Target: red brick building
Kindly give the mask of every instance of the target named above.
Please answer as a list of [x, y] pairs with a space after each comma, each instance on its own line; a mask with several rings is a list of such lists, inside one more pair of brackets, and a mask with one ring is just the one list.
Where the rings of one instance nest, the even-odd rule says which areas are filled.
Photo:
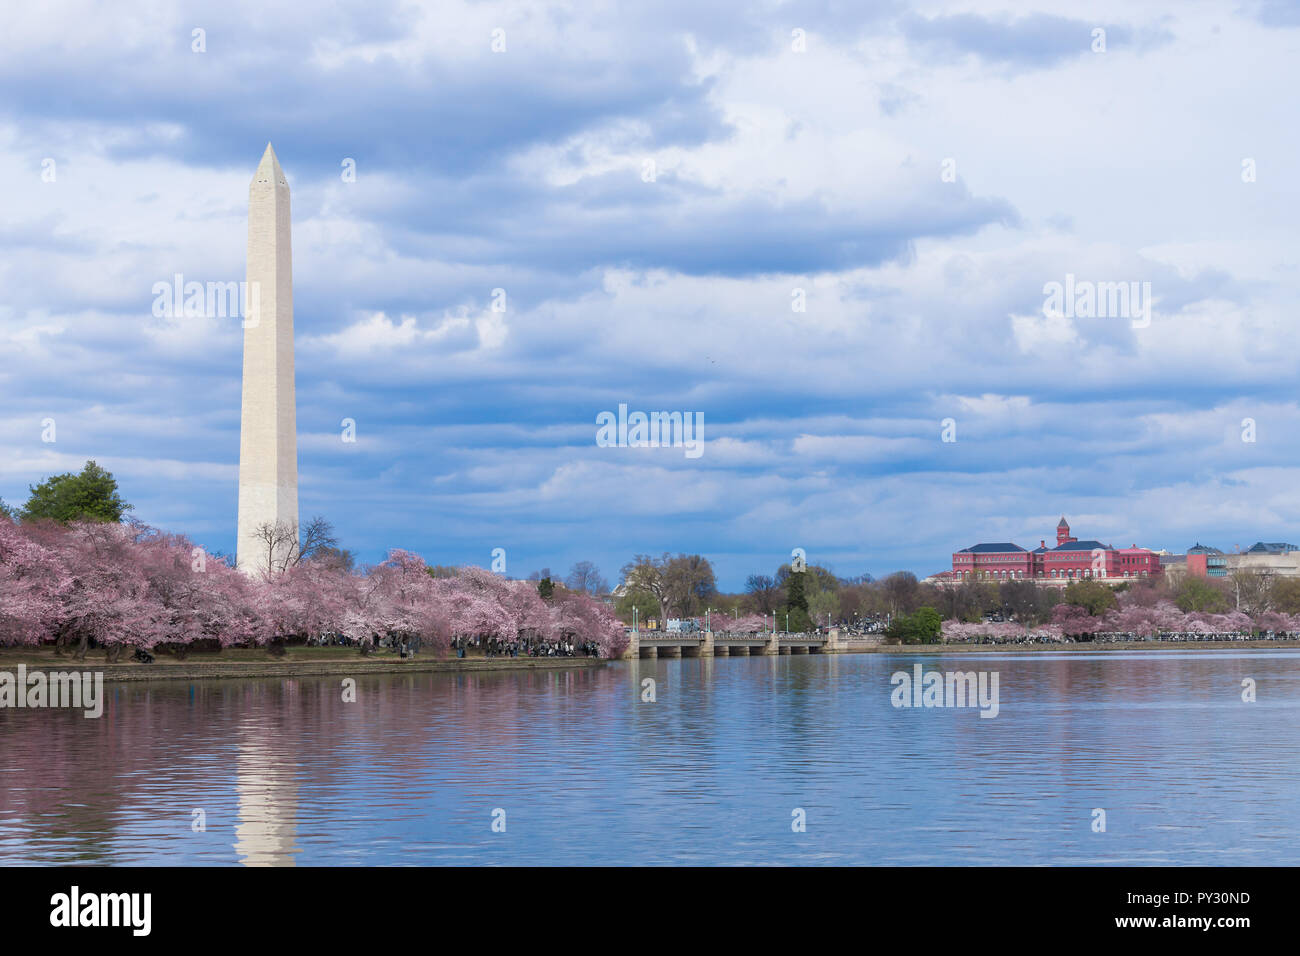
[[1050, 549], [1042, 540], [1039, 548], [1030, 551], [1010, 542], [977, 544], [953, 554], [952, 579], [956, 582], [979, 578], [997, 581], [1027, 579], [1062, 585], [1074, 580], [1095, 579], [1113, 582], [1155, 576], [1162, 573], [1159, 557], [1153, 551], [1135, 546], [1121, 549], [1090, 539], [1081, 541], [1071, 536], [1068, 524], [1063, 516], [1057, 527], [1056, 545]]

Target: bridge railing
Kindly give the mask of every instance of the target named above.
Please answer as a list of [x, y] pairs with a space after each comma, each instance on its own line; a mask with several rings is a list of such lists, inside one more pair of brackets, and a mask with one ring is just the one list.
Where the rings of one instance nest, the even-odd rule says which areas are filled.
[[[705, 641], [707, 632], [700, 630], [665, 631], [640, 629], [637, 634], [641, 643], [662, 642], [667, 643]], [[766, 642], [772, 639], [774, 631], [713, 631], [713, 640], [718, 641], [731, 641]], [[781, 643], [793, 643], [822, 644], [830, 639], [829, 634], [813, 632], [788, 632], [779, 631], [774, 633]], [[633, 632], [631, 628], [625, 628], [626, 633], [630, 638]], [[864, 640], [865, 638], [850, 637], [846, 640]]]

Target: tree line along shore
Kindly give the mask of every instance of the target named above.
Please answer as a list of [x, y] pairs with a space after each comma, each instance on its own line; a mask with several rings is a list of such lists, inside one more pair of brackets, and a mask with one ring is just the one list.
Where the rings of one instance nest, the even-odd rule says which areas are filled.
[[454, 647], [493, 645], [530, 658], [574, 653], [616, 659], [627, 645], [627, 625], [661, 629], [671, 621], [722, 632], [805, 631], [831, 627], [878, 636], [882, 644], [959, 646], [1147, 642], [1289, 641], [1300, 635], [1300, 580], [1241, 572], [1224, 579], [1161, 576], [1113, 585], [1084, 579], [1062, 589], [1024, 580], [928, 583], [903, 570], [883, 578], [841, 577], [828, 568], [808, 563], [799, 549], [772, 574], [750, 574], [741, 593], [719, 591], [710, 561], [700, 554], [635, 555], [612, 589], [591, 561], [578, 562], [562, 581], [545, 568], [520, 581], [479, 568], [430, 565], [413, 553], [393, 550], [380, 564], [360, 569], [322, 517], [300, 529], [266, 528], [268, 561], [253, 574], [237, 572], [229, 558], [134, 520], [112, 476], [92, 461], [78, 474], [56, 475], [33, 487], [27, 504], [17, 510], [0, 502], [0, 646], [50, 647], [83, 658], [92, 649], [104, 648], [106, 662], [171, 657], [263, 646], [273, 656], [323, 643], [351, 648], [362, 657], [390, 647], [409, 657], [448, 657]]

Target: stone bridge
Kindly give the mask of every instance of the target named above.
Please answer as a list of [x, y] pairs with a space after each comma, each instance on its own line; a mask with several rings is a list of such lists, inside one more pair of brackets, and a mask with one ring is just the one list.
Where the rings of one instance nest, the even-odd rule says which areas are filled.
[[846, 653], [865, 651], [878, 645], [878, 636], [844, 635], [837, 627], [825, 633], [798, 633], [766, 632], [743, 634], [727, 632], [699, 631], [669, 632], [637, 629], [630, 632], [630, 643], [623, 659], [641, 658]]

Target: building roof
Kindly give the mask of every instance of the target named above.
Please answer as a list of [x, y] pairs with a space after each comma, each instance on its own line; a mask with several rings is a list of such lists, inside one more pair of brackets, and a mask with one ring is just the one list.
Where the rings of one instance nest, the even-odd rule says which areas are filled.
[[1025, 549], [1013, 543], [1006, 542], [1004, 543], [981, 543], [961, 550], [957, 553], [1027, 553]]
[[1293, 551], [1300, 550], [1294, 545], [1286, 543], [1272, 542], [1267, 543], [1262, 541], [1257, 543], [1247, 550], [1246, 553], [1283, 554]]
[[1063, 528], [1068, 529], [1068, 524], [1063, 516], [1057, 526], [1058, 530]]
[[1187, 549], [1187, 554], [1223, 554], [1224, 552], [1219, 549], [1209, 546], [1202, 545], [1198, 542], [1192, 547]]
[[1068, 552], [1102, 550], [1105, 551], [1114, 550], [1110, 545], [1106, 545], [1096, 540], [1072, 540], [1059, 545], [1056, 548], [1050, 549], [1054, 552]]

